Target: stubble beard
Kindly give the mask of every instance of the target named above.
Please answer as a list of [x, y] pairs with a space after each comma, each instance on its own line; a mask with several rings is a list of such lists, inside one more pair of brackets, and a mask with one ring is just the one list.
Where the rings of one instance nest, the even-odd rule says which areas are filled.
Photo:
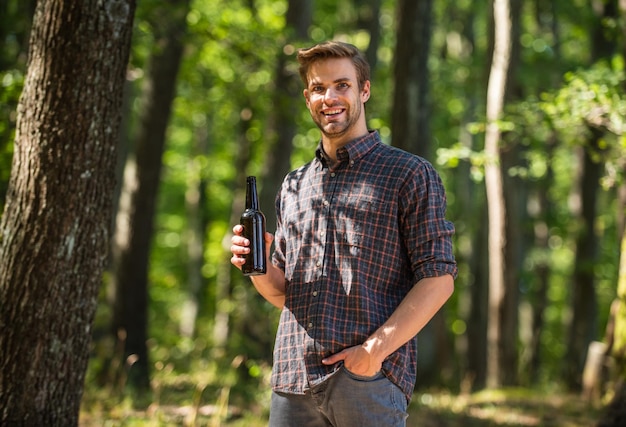
[[322, 122], [324, 118], [320, 112], [317, 117], [314, 117], [314, 121], [318, 128], [319, 128], [323, 135], [329, 138], [338, 138], [348, 133], [351, 129], [355, 127], [359, 119], [361, 111], [361, 105], [356, 103], [356, 110], [353, 115], [351, 110], [347, 110], [348, 112], [347, 119], [342, 122], [332, 122], [324, 124]]

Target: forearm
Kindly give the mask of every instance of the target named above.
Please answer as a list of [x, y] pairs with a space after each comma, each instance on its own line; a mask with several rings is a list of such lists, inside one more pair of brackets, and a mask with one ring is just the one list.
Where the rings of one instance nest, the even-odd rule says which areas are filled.
[[273, 305], [282, 309], [285, 303], [285, 276], [283, 271], [272, 263], [268, 261], [267, 268], [267, 272], [265, 275], [251, 276], [251, 280], [254, 286], [261, 296], [262, 296]]
[[449, 298], [452, 294], [454, 285], [452, 276], [444, 274], [444, 276], [424, 278], [415, 285], [387, 321], [366, 340], [363, 346], [373, 359], [381, 363], [385, 358], [418, 334]]

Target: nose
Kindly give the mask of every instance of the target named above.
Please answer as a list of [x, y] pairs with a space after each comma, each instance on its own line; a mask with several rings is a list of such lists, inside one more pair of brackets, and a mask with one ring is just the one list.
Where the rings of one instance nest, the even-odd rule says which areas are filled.
[[332, 87], [328, 87], [330, 88], [327, 88], [324, 94], [324, 102], [327, 104], [331, 101], [337, 98], [337, 92]]

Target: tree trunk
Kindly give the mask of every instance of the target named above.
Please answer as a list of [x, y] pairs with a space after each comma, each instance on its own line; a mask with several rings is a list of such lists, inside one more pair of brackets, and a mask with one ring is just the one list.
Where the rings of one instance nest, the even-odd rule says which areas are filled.
[[[569, 327], [568, 344], [565, 362], [564, 379], [571, 390], [579, 391], [581, 386], [581, 376], [589, 343], [597, 337], [598, 314], [594, 267], [597, 257], [598, 237], [595, 231], [597, 193], [600, 189], [600, 179], [604, 165], [596, 159], [601, 151], [603, 131], [590, 126], [589, 131], [590, 139], [580, 148], [581, 168], [577, 183], [579, 206], [576, 207], [575, 215], [578, 223], [574, 264], [572, 302], [572, 318]], [[618, 0], [598, 1], [594, 9], [597, 13], [592, 33], [592, 56], [594, 61], [611, 59], [618, 45], [612, 33], [605, 27], [606, 23], [618, 19]]]
[[[219, 265], [216, 278], [215, 315], [215, 322], [213, 334], [213, 341], [214, 345], [213, 354], [218, 357], [225, 355], [231, 328], [231, 315], [233, 310], [229, 308], [231, 305], [233, 281], [232, 274], [237, 274], [243, 280], [242, 274], [238, 271], [233, 271], [229, 256], [224, 256]], [[238, 134], [238, 148], [235, 160], [236, 173], [232, 189], [233, 199], [231, 208], [229, 224], [238, 224], [245, 207], [245, 186], [247, 165], [250, 161], [250, 141], [245, 135], [250, 125], [249, 121], [252, 115], [249, 109], [243, 109], [249, 113], [241, 115]], [[224, 237], [223, 245], [226, 251], [230, 246], [231, 232]], [[260, 210], [264, 210], [263, 205]]]
[[[488, 211], [483, 207], [477, 206], [479, 223], [473, 230], [477, 230], [473, 236], [476, 243], [473, 248], [473, 252], [470, 262], [470, 269], [473, 273], [473, 281], [470, 287], [470, 296], [471, 304], [468, 318], [467, 333], [468, 346], [467, 369], [464, 381], [469, 383], [466, 391], [483, 389], [487, 380], [487, 368], [488, 364], [487, 355], [488, 342], [487, 337], [489, 317], [488, 303], [489, 297], [489, 256], [488, 239], [489, 229], [481, 224], [488, 224]], [[483, 195], [479, 200], [484, 201]]]
[[485, 139], [485, 153], [488, 159], [485, 169], [485, 178], [488, 207], [489, 229], [489, 285], [488, 340], [487, 354], [488, 358], [487, 387], [500, 387], [506, 369], [503, 346], [506, 341], [503, 334], [507, 331], [502, 327], [506, 308], [506, 266], [505, 262], [506, 234], [505, 223], [506, 213], [500, 164], [500, 143], [501, 133], [498, 123], [502, 113], [505, 96], [511, 45], [511, 20], [509, 0], [494, 0], [494, 6], [495, 41], [487, 94], [487, 125]]
[[[575, 250], [572, 297], [572, 317], [569, 330], [565, 369], [565, 380], [571, 390], [580, 390], [582, 370], [585, 362], [586, 354], [589, 343], [596, 337], [598, 324], [597, 301], [594, 276], [594, 262], [596, 258], [597, 238], [595, 231], [596, 202], [602, 165], [592, 159], [591, 149], [579, 147], [580, 159], [580, 172], [577, 180], [579, 205], [577, 209], [578, 227]], [[597, 138], [594, 142], [598, 143], [601, 137], [600, 132], [594, 131]]]
[[[266, 157], [262, 182], [260, 184], [260, 205], [266, 216], [266, 226], [268, 231], [274, 233], [276, 228], [275, 197], [285, 175], [289, 172], [291, 164], [291, 155], [293, 151], [293, 139], [296, 134], [296, 123], [293, 113], [300, 110], [304, 104], [302, 95], [303, 85], [296, 70], [293, 67], [295, 47], [291, 44], [306, 39], [312, 20], [313, 0], [290, 0], [286, 17], [287, 39], [284, 43], [291, 48], [286, 51], [282, 49], [278, 54], [277, 63], [274, 79], [275, 90], [273, 98], [274, 107], [272, 121], [272, 128], [276, 137]], [[240, 182], [244, 185], [245, 181]]]
[[202, 159], [206, 156], [208, 148], [208, 133], [205, 126], [200, 127], [196, 132], [191, 157], [188, 162], [188, 176], [187, 189], [185, 195], [185, 202], [187, 217], [187, 231], [186, 235], [187, 257], [187, 295], [181, 311], [180, 332], [182, 337], [191, 338], [195, 337], [196, 324], [201, 302], [201, 292], [205, 285], [203, 273], [206, 226], [203, 206], [206, 206], [205, 192], [207, 184], [203, 178], [202, 167], [204, 163]]
[[16, 426], [77, 426], [84, 379], [89, 355], [91, 329], [107, 254], [114, 180], [116, 138], [135, 7], [134, 1], [58, 1], [38, 1], [32, 27], [28, 71], [18, 110], [18, 122], [11, 178], [0, 229], [2, 238], [0, 242], [0, 424]]
[[430, 55], [432, 10], [432, 0], [423, 0], [417, 2], [413, 0], [400, 0], [397, 7], [398, 25], [396, 37], [396, 45], [394, 71], [395, 83], [392, 119], [392, 141], [394, 146], [419, 155], [427, 159], [431, 159], [432, 144], [429, 123], [430, 116], [429, 95], [429, 76], [428, 59]]
[[362, 28], [369, 34], [370, 40], [365, 55], [373, 73], [377, 66], [378, 49], [380, 45], [381, 38], [380, 23], [380, 18], [381, 0], [354, 0], [354, 6], [357, 10], [357, 28]]
[[[620, 427], [626, 424], [626, 302], [626, 234], [622, 236], [621, 245], [621, 251], [617, 289], [617, 296], [616, 296], [613, 333], [609, 343], [610, 349], [610, 354], [615, 361], [615, 369], [616, 377], [613, 383], [613, 388], [614, 396], [609, 404], [605, 409], [601, 420], [598, 424], [599, 427]], [[626, 15], [626, 1], [623, 1], [622, 8], [622, 13]]]
[[539, 378], [539, 373], [541, 365], [541, 335], [545, 325], [545, 311], [548, 306], [548, 297], [549, 281], [551, 268], [549, 260], [550, 246], [550, 231], [554, 225], [554, 207], [548, 192], [554, 186], [553, 155], [557, 135], [553, 134], [551, 139], [546, 144], [546, 152], [548, 168], [545, 179], [540, 182], [535, 191], [537, 200], [537, 217], [533, 218], [534, 226], [534, 246], [540, 254], [537, 258], [535, 279], [530, 294], [530, 301], [532, 313], [531, 336], [528, 346], [528, 369], [524, 370], [529, 373], [527, 379], [530, 384], [535, 384]]
[[114, 291], [114, 305], [112, 325], [112, 332], [123, 348], [123, 360], [128, 371], [115, 373], [127, 379], [129, 385], [139, 390], [150, 389], [148, 350], [146, 345], [147, 335], [148, 284], [149, 259], [155, 212], [155, 207], [159, 184], [166, 129], [175, 92], [176, 78], [183, 50], [183, 38], [186, 28], [186, 18], [189, 5], [189, 0], [175, 0], [155, 10], [155, 15], [165, 19], [155, 24], [155, 47], [150, 60], [144, 88], [139, 130], [134, 155], [130, 154], [126, 167], [116, 227], [112, 284]]

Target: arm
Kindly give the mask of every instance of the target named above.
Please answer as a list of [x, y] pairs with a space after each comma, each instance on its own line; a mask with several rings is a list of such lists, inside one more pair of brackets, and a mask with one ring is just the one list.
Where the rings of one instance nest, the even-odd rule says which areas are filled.
[[449, 298], [453, 291], [453, 279], [451, 275], [424, 278], [414, 286], [388, 320], [361, 345], [348, 348], [323, 360], [324, 364], [331, 365], [343, 360], [347, 369], [358, 375], [370, 376], [379, 371], [385, 358], [418, 334]]
[[[274, 238], [272, 234], [266, 232], [265, 236], [266, 244], [267, 273], [265, 275], [253, 276], [250, 277], [253, 284], [259, 293], [269, 302], [278, 308], [282, 309], [285, 303], [285, 275], [283, 271], [272, 263], [269, 255], [271, 244]], [[233, 255], [231, 259], [231, 264], [241, 270], [242, 266], [246, 260], [240, 256], [249, 253], [249, 240], [241, 236], [243, 229], [242, 225], [234, 225], [233, 230], [234, 235], [231, 240], [231, 251]]]

